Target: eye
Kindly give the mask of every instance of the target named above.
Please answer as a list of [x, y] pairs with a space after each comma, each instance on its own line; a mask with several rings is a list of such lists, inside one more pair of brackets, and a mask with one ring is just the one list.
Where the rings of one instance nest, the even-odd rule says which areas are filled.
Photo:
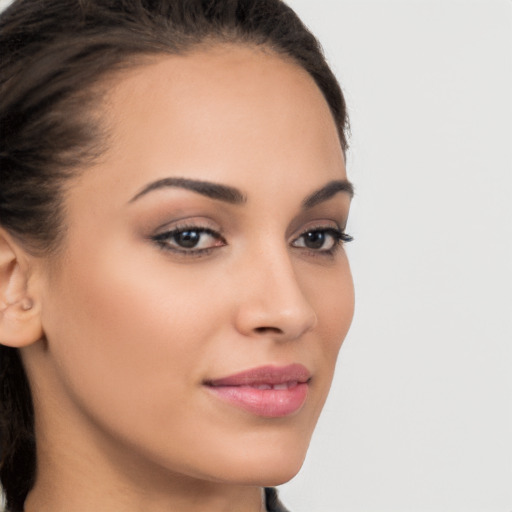
[[172, 230], [155, 235], [152, 239], [160, 245], [162, 249], [168, 250], [184, 254], [197, 254], [209, 251], [216, 247], [220, 247], [227, 244], [220, 234], [209, 228], [196, 226], [178, 227]]
[[330, 228], [317, 228], [309, 230], [304, 233], [292, 242], [293, 247], [303, 248], [322, 253], [333, 254], [342, 242], [348, 242], [352, 240], [351, 236], [336, 228], [328, 227]]

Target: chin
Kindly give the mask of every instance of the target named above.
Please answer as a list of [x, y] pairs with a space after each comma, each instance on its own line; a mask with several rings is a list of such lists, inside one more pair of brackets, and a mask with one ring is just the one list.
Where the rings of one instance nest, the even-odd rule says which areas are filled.
[[231, 460], [225, 459], [227, 472], [221, 476], [222, 480], [241, 485], [274, 486], [283, 484], [295, 477], [302, 467], [306, 454], [307, 446], [294, 447], [286, 446], [286, 443], [276, 446], [270, 442], [262, 447], [261, 445], [253, 450], [240, 452], [234, 460], [231, 453]]
[[291, 464], [287, 461], [280, 461], [279, 463], [269, 466], [262, 466], [252, 469], [246, 466], [242, 471], [232, 475], [225, 475], [228, 477], [221, 480], [225, 483], [247, 486], [272, 487], [286, 483], [295, 477], [301, 469], [303, 461], [297, 464]]
[[294, 478], [298, 473], [302, 466], [302, 462], [300, 465], [292, 468], [279, 468], [276, 470], [273, 468], [268, 472], [264, 479], [259, 485], [265, 487], [272, 487], [281, 485], [288, 482]]

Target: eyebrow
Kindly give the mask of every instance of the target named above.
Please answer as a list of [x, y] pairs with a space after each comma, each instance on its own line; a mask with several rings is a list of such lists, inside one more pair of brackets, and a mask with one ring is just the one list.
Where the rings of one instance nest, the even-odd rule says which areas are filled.
[[[192, 191], [213, 199], [218, 200], [237, 205], [243, 204], [247, 202], [247, 196], [239, 190], [233, 187], [210, 182], [192, 179], [168, 177], [153, 182], [147, 185], [128, 202], [132, 203], [141, 197], [155, 190], [172, 187], [180, 188]], [[351, 198], [354, 194], [353, 185], [347, 180], [333, 180], [309, 195], [302, 201], [302, 209], [310, 209], [317, 205], [330, 199], [338, 193], [342, 192], [348, 193]]]
[[171, 178], [169, 177], [150, 183], [134, 196], [130, 201], [131, 203], [152, 191], [164, 188], [173, 187], [180, 188], [192, 191], [213, 199], [223, 201], [232, 204], [242, 204], [247, 202], [247, 198], [242, 192], [235, 188], [228, 186], [205, 181], [182, 178]]
[[334, 180], [328, 183], [305, 198], [301, 205], [304, 210], [312, 208], [317, 205], [330, 199], [338, 193], [342, 192], [347, 194], [352, 198], [354, 194], [354, 188], [351, 182], [345, 179], [343, 180]]

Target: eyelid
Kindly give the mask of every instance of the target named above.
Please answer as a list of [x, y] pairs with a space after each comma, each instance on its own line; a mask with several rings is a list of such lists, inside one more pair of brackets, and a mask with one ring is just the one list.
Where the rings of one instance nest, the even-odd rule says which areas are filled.
[[222, 239], [222, 235], [216, 231], [209, 228], [198, 226], [186, 226], [182, 227], [178, 227], [165, 230], [151, 237], [156, 240], [161, 239], [172, 236], [176, 236], [178, 234], [188, 232], [195, 232], [209, 235], [215, 238]]
[[181, 216], [170, 221], [159, 223], [153, 230], [154, 234], [165, 233], [179, 229], [183, 230], [188, 229], [208, 229], [222, 234], [222, 229], [217, 222], [213, 221], [210, 217], [198, 215], [196, 216]]
[[[222, 234], [222, 230], [210, 227], [210, 223], [203, 220], [184, 219], [176, 222], [164, 224], [154, 234], [149, 237], [151, 241], [155, 242], [161, 250], [167, 251], [181, 257], [189, 257], [200, 256], [210, 252], [215, 249], [225, 246], [227, 242]], [[206, 234], [210, 236], [214, 239], [214, 243], [206, 247], [192, 247], [188, 248], [179, 246], [173, 238], [182, 233], [188, 232], [186, 231], [199, 233], [200, 237]]]
[[[302, 251], [304, 251], [315, 257], [332, 257], [341, 249], [344, 244], [353, 240], [353, 239], [350, 235], [346, 234], [344, 229], [340, 228], [337, 222], [325, 220], [327, 221], [318, 221], [314, 224], [304, 227], [299, 234], [293, 237], [290, 243], [291, 246]], [[317, 248], [307, 247], [304, 237], [310, 233], [314, 233], [316, 232], [322, 232], [331, 237], [331, 246], [327, 248]], [[300, 239], [304, 239], [304, 245], [295, 245]]]
[[[187, 218], [161, 225], [149, 238], [158, 245], [161, 250], [167, 251], [183, 258], [200, 257], [229, 244], [223, 233], [221, 226], [213, 228], [212, 224], [219, 225], [206, 218]], [[289, 240], [290, 246], [308, 253], [325, 256], [332, 255], [346, 242], [352, 241], [352, 237], [346, 234], [336, 221], [331, 218], [319, 220], [304, 224]], [[306, 234], [315, 232], [324, 233], [324, 243], [318, 247], [310, 246], [311, 239], [306, 241]], [[193, 232], [194, 241], [187, 237], [186, 231]], [[212, 241], [204, 240], [206, 235], [211, 237]], [[192, 245], [186, 246], [187, 241], [191, 241]], [[184, 238], [178, 236], [185, 234]], [[300, 243], [301, 239], [305, 243]]]
[[298, 238], [306, 233], [311, 231], [324, 230], [328, 230], [330, 229], [341, 232], [344, 232], [344, 228], [336, 221], [332, 219], [321, 219], [313, 221], [302, 224], [300, 228], [295, 230], [291, 237], [290, 237], [292, 241]]

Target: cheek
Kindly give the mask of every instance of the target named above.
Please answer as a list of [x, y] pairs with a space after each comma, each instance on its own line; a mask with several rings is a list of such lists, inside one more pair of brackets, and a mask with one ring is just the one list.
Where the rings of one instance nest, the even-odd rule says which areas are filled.
[[155, 414], [156, 404], [167, 406], [169, 410], [178, 407], [185, 398], [185, 390], [200, 381], [201, 358], [208, 349], [209, 335], [215, 327], [215, 320], [220, 316], [218, 309], [212, 301], [206, 302], [207, 295], [196, 294], [194, 283], [181, 281], [179, 272], [169, 276], [168, 266], [157, 267], [144, 257], [128, 257], [128, 252], [113, 250], [100, 254], [84, 251], [70, 259], [78, 264], [68, 266], [59, 278], [58, 293], [53, 292], [43, 321], [55, 370], [75, 404], [107, 422], [114, 421], [117, 427], [132, 429], [144, 418]]
[[315, 279], [309, 279], [304, 283], [318, 319], [316, 342], [314, 353], [315, 366], [318, 370], [317, 388], [318, 398], [314, 405], [317, 418], [320, 413], [329, 391], [334, 373], [338, 354], [352, 322], [354, 311], [354, 287], [349, 265], [346, 256], [341, 254], [341, 263], [335, 270], [327, 269], [323, 277], [317, 275]]
[[333, 268], [320, 269], [317, 274], [305, 274], [304, 285], [305, 292], [317, 315], [318, 321], [318, 335], [326, 361], [330, 361], [334, 365], [338, 352], [351, 324], [354, 312], [354, 287], [349, 264], [346, 256], [343, 252], [339, 257], [341, 261]]

